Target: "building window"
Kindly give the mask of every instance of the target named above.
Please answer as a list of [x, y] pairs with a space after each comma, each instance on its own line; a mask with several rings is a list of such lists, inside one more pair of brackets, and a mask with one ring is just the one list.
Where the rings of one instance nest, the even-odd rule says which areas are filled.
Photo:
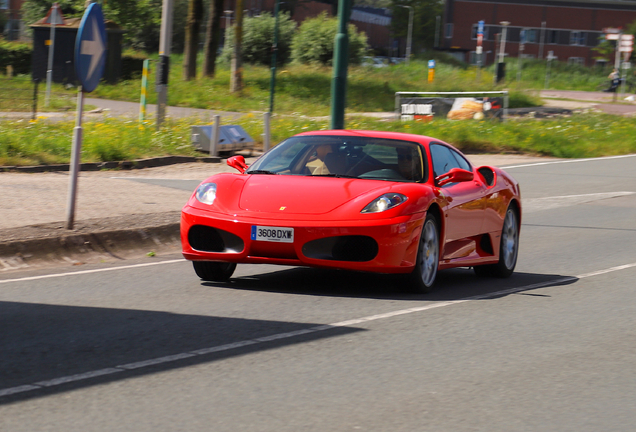
[[537, 30], [535, 29], [525, 29], [525, 42], [528, 43], [536, 43], [537, 41]]
[[445, 26], [445, 38], [452, 38], [453, 36], [453, 24], [451, 23], [447, 23]]
[[547, 44], [557, 44], [558, 40], [558, 31], [556, 30], [548, 30], [547, 32], [547, 36], [546, 41], [547, 39]]
[[9, 7], [9, 0], [0, 0], [0, 9], [8, 9]]
[[576, 31], [572, 31], [570, 34], [570, 45], [584, 46], [585, 45], [586, 37], [586, 33], [584, 32]]

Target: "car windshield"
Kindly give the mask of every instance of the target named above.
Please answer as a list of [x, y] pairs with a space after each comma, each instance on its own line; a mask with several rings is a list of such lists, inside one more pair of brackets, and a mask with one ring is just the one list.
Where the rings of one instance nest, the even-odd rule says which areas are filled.
[[421, 145], [413, 142], [366, 137], [322, 136], [300, 136], [290, 138], [279, 144], [252, 164], [246, 172], [248, 174], [271, 174], [290, 175], [336, 177], [416, 182], [426, 178], [425, 172], [426, 166]]

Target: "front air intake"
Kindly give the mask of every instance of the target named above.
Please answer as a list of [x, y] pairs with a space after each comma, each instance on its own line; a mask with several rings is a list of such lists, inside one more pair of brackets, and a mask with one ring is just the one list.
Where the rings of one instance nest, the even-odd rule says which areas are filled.
[[188, 241], [191, 247], [195, 250], [206, 252], [229, 253], [236, 253], [241, 252], [244, 248], [244, 244], [241, 238], [229, 232], [211, 227], [199, 225], [193, 225], [188, 232]]
[[314, 240], [307, 243], [302, 247], [302, 252], [307, 258], [330, 260], [357, 262], [371, 261], [378, 255], [378, 243], [372, 237], [355, 235], [353, 236], [344, 236], [330, 237]]

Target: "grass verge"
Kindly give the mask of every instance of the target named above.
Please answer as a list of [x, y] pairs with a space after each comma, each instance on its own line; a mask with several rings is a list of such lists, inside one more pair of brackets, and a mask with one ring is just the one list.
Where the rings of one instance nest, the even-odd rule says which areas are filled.
[[[395, 131], [431, 136], [450, 143], [467, 153], [520, 153], [567, 158], [581, 158], [636, 153], [636, 119], [632, 118], [590, 113], [574, 115], [568, 119], [525, 120], [511, 120], [504, 123], [494, 121], [458, 121], [436, 120], [428, 123], [383, 121], [365, 117], [347, 118], [346, 126], [350, 129]], [[119, 161], [171, 155], [201, 156], [190, 143], [190, 126], [203, 122], [197, 118], [166, 121], [162, 129], [157, 131], [153, 122], [140, 123], [136, 121], [116, 118], [107, 118], [102, 121], [85, 122], [81, 162]], [[0, 121], [0, 166], [69, 163], [74, 122], [49, 122], [42, 120], [30, 121]], [[329, 129], [328, 120], [318, 120], [314, 118], [276, 115], [271, 119], [272, 142], [277, 143], [290, 136], [305, 131]], [[248, 113], [237, 121], [261, 147], [262, 118]]]

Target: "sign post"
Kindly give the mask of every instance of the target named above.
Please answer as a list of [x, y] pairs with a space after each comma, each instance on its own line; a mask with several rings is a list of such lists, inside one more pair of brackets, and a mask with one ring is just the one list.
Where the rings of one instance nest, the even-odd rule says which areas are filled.
[[77, 188], [77, 183], [81, 153], [83, 131], [82, 126], [82, 115], [85, 92], [90, 93], [96, 88], [103, 74], [106, 58], [106, 33], [101, 5], [93, 3], [88, 6], [81, 20], [75, 43], [75, 63], [76, 73], [80, 83], [78, 95], [76, 125], [73, 132], [72, 151], [71, 156], [69, 192], [67, 206], [66, 229], [73, 229]]
[[519, 47], [518, 62], [517, 79], [518, 83], [521, 79], [522, 59], [526, 38], [526, 31], [527, 30], [523, 29], [520, 32], [520, 42]]
[[47, 76], [47, 83], [45, 101], [45, 106], [48, 107], [50, 103], [50, 98], [54, 53], [55, 33], [56, 25], [64, 25], [64, 20], [59, 8], [58, 3], [54, 3], [49, 11], [44, 22], [50, 24], [50, 38], [48, 42], [49, 46]]
[[476, 45], [477, 64], [478, 68], [477, 73], [477, 78], [479, 81], [481, 72], [483, 49], [482, 42], [483, 44], [484, 24], [485, 24], [484, 20], [478, 21], [477, 36], [477, 47]]
[[552, 61], [558, 58], [557, 56], [554, 56], [554, 52], [550, 50], [546, 59], [547, 63], [546, 64], [546, 71], [545, 84], [544, 88], [547, 89], [549, 88], [550, 70], [550, 66]]
[[[634, 35], [630, 34], [622, 34], [619, 45], [619, 51], [623, 54], [624, 62], [628, 62], [631, 55], [633, 49]], [[627, 73], [626, 68], [623, 66], [620, 74], [622, 79], [621, 94], [625, 94], [625, 88]]]

